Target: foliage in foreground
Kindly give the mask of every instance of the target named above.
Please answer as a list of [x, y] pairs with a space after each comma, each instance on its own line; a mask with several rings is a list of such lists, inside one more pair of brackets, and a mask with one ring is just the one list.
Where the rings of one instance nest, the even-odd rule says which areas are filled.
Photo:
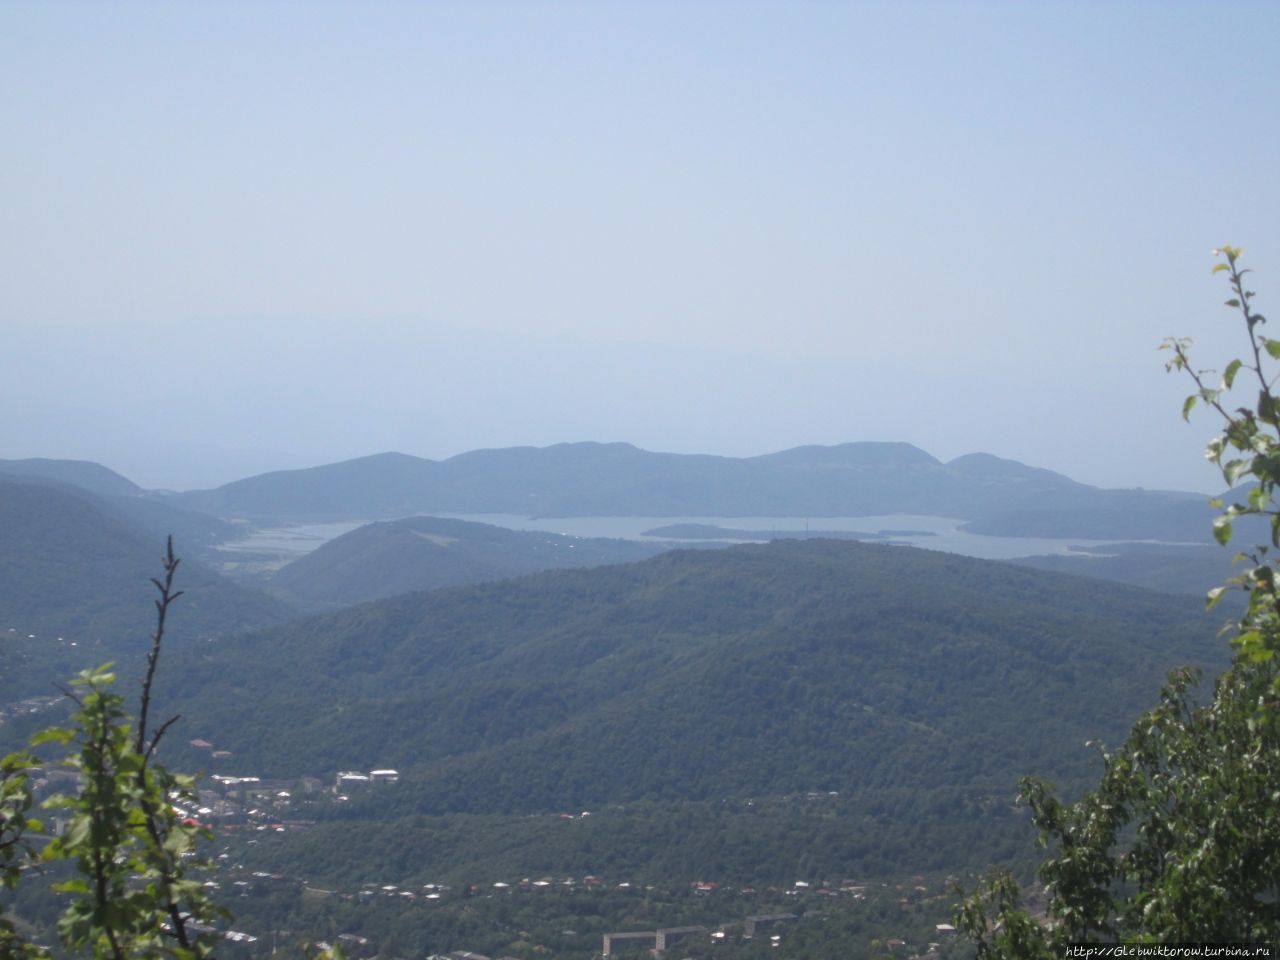
[[[78, 773], [77, 791], [52, 798], [45, 804], [65, 817], [65, 828], [37, 853], [35, 840], [45, 840], [43, 824], [28, 816], [32, 803], [30, 777], [41, 761], [27, 753], [9, 755], [0, 766], [0, 875], [10, 889], [41, 862], [70, 861], [76, 869], [72, 878], [54, 887], [71, 898], [58, 923], [59, 938], [68, 952], [113, 960], [168, 957], [189, 958], [209, 956], [212, 945], [196, 935], [196, 926], [216, 919], [220, 913], [192, 874], [200, 864], [195, 858], [197, 844], [208, 832], [181, 817], [174, 804], [192, 796], [192, 781], [171, 773], [152, 761], [155, 750], [173, 719], [149, 729], [150, 699], [169, 606], [182, 593], [172, 588], [178, 564], [170, 542], [164, 562], [164, 580], [153, 580], [158, 591], [157, 614], [136, 723], [127, 716], [123, 698], [111, 690], [115, 677], [105, 668], [81, 672], [68, 695], [77, 706], [70, 726], [48, 730], [34, 738], [33, 747], [52, 742], [73, 748], [61, 763]], [[0, 959], [46, 957], [48, 949], [23, 941], [10, 919], [0, 917]]]
[[[1069, 943], [1274, 942], [1280, 938], [1280, 681], [1276, 651], [1280, 643], [1280, 598], [1275, 551], [1280, 547], [1280, 513], [1274, 499], [1280, 480], [1280, 401], [1274, 389], [1280, 342], [1259, 333], [1266, 319], [1254, 311], [1236, 248], [1224, 247], [1214, 272], [1228, 272], [1233, 296], [1225, 302], [1244, 316], [1250, 353], [1227, 364], [1217, 387], [1190, 364], [1188, 340], [1165, 342], [1174, 355], [1167, 368], [1188, 373], [1197, 387], [1182, 408], [1186, 418], [1198, 402], [1209, 406], [1222, 418], [1222, 432], [1209, 443], [1206, 456], [1220, 468], [1229, 488], [1247, 482], [1214, 523], [1214, 537], [1225, 546], [1238, 517], [1260, 517], [1270, 521], [1270, 541], [1236, 555], [1244, 571], [1208, 596], [1211, 607], [1232, 587], [1247, 594], [1247, 608], [1234, 628], [1232, 665], [1214, 682], [1211, 700], [1199, 705], [1191, 694], [1196, 675], [1186, 669], [1172, 675], [1158, 705], [1139, 720], [1120, 749], [1101, 753], [1105, 768], [1099, 785], [1074, 804], [1063, 805], [1044, 782], [1027, 778], [1021, 785], [1042, 844], [1054, 850], [1038, 871], [1045, 901], [1044, 916], [1033, 915], [1021, 903], [1018, 886], [1007, 873], [993, 872], [960, 907], [957, 924], [976, 942], [979, 958], [1059, 958]], [[1257, 385], [1257, 400], [1231, 410], [1225, 398], [1241, 374]]]

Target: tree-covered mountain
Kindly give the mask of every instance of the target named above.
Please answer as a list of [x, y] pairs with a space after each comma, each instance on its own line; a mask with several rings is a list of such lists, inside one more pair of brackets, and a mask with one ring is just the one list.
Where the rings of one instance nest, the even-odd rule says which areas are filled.
[[1056, 473], [977, 453], [945, 463], [906, 443], [850, 443], [831, 447], [809, 446], [748, 458], [648, 452], [624, 443], [571, 443], [542, 448], [526, 447], [472, 451], [439, 462], [390, 453], [307, 469], [263, 474], [210, 490], [176, 495], [173, 502], [223, 517], [293, 520], [392, 518], [421, 513], [513, 513], [546, 516], [841, 516], [907, 513], [948, 516], [971, 520], [975, 531], [1009, 535], [1204, 538], [1209, 515], [1202, 496], [1187, 493], [1101, 490]]
[[[1097, 548], [1084, 548], [1068, 554], [1041, 555], [1018, 558], [1015, 563], [1042, 569], [1113, 581], [1170, 593], [1187, 594], [1203, 598], [1211, 587], [1217, 586], [1238, 570], [1230, 564], [1231, 552], [1218, 545], [1129, 543], [1121, 543]], [[1235, 595], [1230, 593], [1226, 599], [1231, 600]]]
[[408, 592], [496, 580], [549, 569], [597, 566], [643, 559], [669, 549], [669, 545], [616, 539], [575, 537], [541, 532], [513, 531], [491, 525], [438, 517], [415, 517], [364, 525], [327, 543], [278, 570], [269, 582], [272, 589], [302, 609], [329, 610]]
[[245, 517], [255, 519], [282, 520], [391, 518], [421, 513], [421, 492], [434, 478], [435, 462], [397, 453], [384, 453], [319, 467], [268, 473], [232, 482], [212, 491], [197, 491], [171, 495], [171, 502], [222, 517]]
[[46, 479], [72, 485], [102, 496], [137, 496], [144, 492], [142, 488], [123, 476], [100, 464], [88, 461], [42, 458], [19, 459], [0, 459], [0, 473], [21, 477]]
[[182, 652], [171, 695], [182, 704], [190, 732], [233, 752], [239, 773], [298, 774], [391, 765], [407, 774], [393, 800], [398, 812], [524, 812], [645, 799], [696, 800], [820, 789], [883, 802], [886, 790], [1006, 792], [1020, 772], [1076, 777], [1089, 765], [1084, 740], [1118, 734], [1174, 664], [1216, 659], [1213, 628], [1197, 601], [910, 548], [828, 541], [782, 541], [715, 551], [674, 551], [637, 564], [537, 574], [515, 580], [404, 596]]
[[[144, 653], [154, 617], [151, 577], [157, 574], [166, 538], [134, 522], [110, 499], [102, 499], [80, 488], [36, 478], [24, 479], [0, 473], [0, 698], [6, 700], [52, 692], [78, 670], [110, 660], [131, 664]], [[241, 629], [280, 623], [293, 613], [277, 599], [231, 583], [189, 559], [181, 566], [185, 590], [172, 631], [175, 646]], [[181, 553], [183, 541], [174, 540]]]
[[0, 460], [0, 475], [33, 483], [69, 487], [85, 491], [97, 497], [97, 505], [129, 526], [137, 526], [162, 539], [171, 535], [183, 544], [187, 553], [208, 558], [210, 550], [218, 544], [242, 533], [233, 525], [213, 516], [182, 507], [144, 489], [109, 468], [95, 462], [36, 458], [23, 460]]

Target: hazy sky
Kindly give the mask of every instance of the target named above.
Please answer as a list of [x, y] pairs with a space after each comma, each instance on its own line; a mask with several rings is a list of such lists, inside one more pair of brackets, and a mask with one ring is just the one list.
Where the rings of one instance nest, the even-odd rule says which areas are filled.
[[1186, 385], [1164, 374], [1157, 345], [1168, 333], [1196, 336], [1204, 366], [1221, 366], [1238, 342], [1210, 250], [1226, 241], [1244, 246], [1264, 309], [1280, 301], [1279, 203], [1280, 3], [555, 2], [357, 3], [20, 3], [0, 1], [0, 456], [96, 459], [148, 486], [190, 487], [393, 449], [435, 459], [478, 447], [621, 439], [649, 449], [746, 455], [808, 443], [905, 439], [944, 459], [981, 449], [1108, 486], [1215, 488], [1199, 456], [1213, 423], [1177, 417]]

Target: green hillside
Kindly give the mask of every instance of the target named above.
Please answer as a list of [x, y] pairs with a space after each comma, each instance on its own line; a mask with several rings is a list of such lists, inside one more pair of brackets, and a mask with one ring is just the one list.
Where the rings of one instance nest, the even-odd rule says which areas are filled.
[[1224, 581], [1234, 572], [1230, 560], [1233, 552], [1217, 545], [1172, 545], [1137, 543], [1124, 543], [1081, 550], [1068, 554], [1030, 556], [1012, 562], [1041, 569], [1113, 581], [1171, 593], [1188, 594], [1202, 599], [1209, 588]]
[[42, 458], [31, 458], [18, 460], [0, 459], [0, 473], [18, 477], [44, 479], [69, 484], [84, 489], [101, 496], [136, 496], [143, 492], [142, 488], [123, 476], [100, 464], [88, 461]]
[[596, 566], [645, 559], [669, 548], [664, 545], [614, 539], [573, 537], [548, 533], [513, 531], [485, 524], [434, 517], [414, 517], [401, 520], [368, 524], [335, 539], [280, 569], [270, 580], [271, 588], [301, 608], [325, 611], [414, 591], [489, 581], [550, 569]]
[[[157, 574], [165, 538], [129, 522], [111, 503], [74, 487], [0, 477], [0, 703], [28, 696], [48, 694], [82, 668], [111, 660], [129, 664], [144, 653], [154, 614], [151, 577]], [[279, 623], [293, 614], [285, 605], [258, 592], [236, 586], [188, 559], [181, 570], [184, 596], [172, 632], [174, 647], [247, 628]]]
[[1088, 766], [1087, 738], [1116, 735], [1151, 697], [1168, 667], [1215, 658], [1214, 629], [1195, 601], [927, 551], [832, 541], [786, 541], [714, 551], [677, 551], [628, 566], [549, 572], [515, 580], [401, 597], [186, 651], [171, 695], [182, 702], [190, 733], [233, 751], [239, 772], [294, 775], [391, 765], [407, 773], [390, 804], [398, 812], [527, 812], [647, 799], [706, 799], [820, 789], [873, 798], [886, 789], [1005, 791], [1021, 772], [1073, 778]]
[[234, 526], [210, 515], [178, 506], [165, 500], [162, 495], [148, 493], [131, 481], [101, 464], [85, 461], [34, 458], [22, 460], [0, 460], [0, 475], [30, 483], [85, 491], [95, 496], [94, 504], [129, 526], [136, 526], [161, 539], [171, 535], [181, 542], [188, 554], [205, 556], [213, 546], [238, 534]]

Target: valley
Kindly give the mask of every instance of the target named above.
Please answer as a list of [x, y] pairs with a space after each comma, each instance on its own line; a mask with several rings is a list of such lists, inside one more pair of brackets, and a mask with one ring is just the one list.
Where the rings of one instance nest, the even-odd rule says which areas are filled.
[[[421, 501], [398, 486], [424, 468], [401, 457], [334, 467], [345, 485], [328, 489], [326, 477], [250, 479], [221, 493], [180, 496], [129, 492], [129, 506], [66, 480], [87, 476], [100, 488], [110, 471], [37, 464], [0, 476], [1, 562], [11, 574], [0, 596], [1, 740], [13, 749], [66, 710], [55, 686], [88, 664], [115, 660], [122, 678], [140, 672], [159, 520], [179, 516], [195, 537], [161, 671], [157, 710], [183, 719], [160, 753], [167, 766], [200, 773], [200, 804], [186, 812], [213, 829], [214, 886], [234, 908], [237, 956], [340, 933], [353, 955], [408, 956], [462, 949], [514, 956], [598, 957], [606, 933], [636, 933], [618, 947], [679, 929], [720, 956], [870, 957], [877, 949], [951, 957], [951, 887], [991, 862], [1023, 870], [1033, 856], [1025, 811], [1014, 804], [1017, 777], [1034, 773], [1079, 791], [1097, 765], [1087, 741], [1115, 742], [1173, 667], [1191, 662], [1213, 672], [1225, 660], [1201, 601], [1058, 572], [1091, 572], [1192, 594], [1222, 559], [1213, 547], [1061, 536], [976, 532], [985, 521], [883, 509], [923, 502], [889, 495], [891, 475], [916, 469], [1064, 493], [1104, 515], [1112, 495], [991, 457], [945, 468], [908, 449], [855, 446], [772, 458], [797, 473], [794, 501], [809, 505], [831, 469], [855, 489], [873, 476], [875, 491], [850, 514], [500, 514], [416, 515]], [[571, 445], [568, 451], [516, 453], [562, 483], [562, 469], [595, 469], [601, 445]], [[483, 453], [493, 496], [449, 504], [508, 508], [504, 453]], [[271, 515], [247, 519], [231, 492], [272, 490]], [[1152, 512], [1192, 510], [1194, 495], [1154, 494]], [[19, 897], [12, 906], [38, 921], [57, 905]], [[757, 918], [787, 915], [776, 931], [745, 938]], [[312, 485], [311, 507], [283, 509], [296, 496], [295, 479]], [[384, 491], [374, 515], [358, 516], [370, 488]], [[602, 454], [632, 462], [639, 452], [606, 448]]]

